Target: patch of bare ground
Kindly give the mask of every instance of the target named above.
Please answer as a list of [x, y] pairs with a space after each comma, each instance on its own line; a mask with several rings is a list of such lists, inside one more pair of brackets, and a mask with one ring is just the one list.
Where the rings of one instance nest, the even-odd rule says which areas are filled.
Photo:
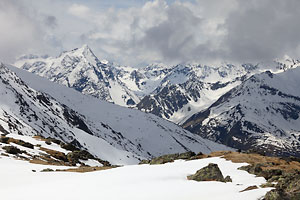
[[[265, 195], [264, 200], [300, 200], [300, 165], [299, 158], [289, 157], [288, 158], [270, 157], [258, 154], [252, 153], [245, 153], [222, 151], [224, 152], [214, 152], [207, 156], [217, 156], [222, 157], [235, 163], [249, 163], [249, 166], [244, 166], [239, 168], [240, 170], [244, 170], [252, 174], [263, 177], [267, 180], [267, 183], [260, 186], [261, 187], [272, 187], [276, 188], [270, 191]], [[242, 191], [246, 191], [250, 189], [255, 189], [254, 188], [247, 188]]]
[[252, 153], [251, 154], [235, 152], [227, 151], [221, 151], [217, 152], [214, 152], [206, 156], [209, 157], [221, 157], [231, 161], [235, 163], [248, 163], [251, 165], [262, 164], [261, 168], [264, 170], [271, 170], [278, 169], [282, 170], [286, 172], [292, 172], [295, 170], [299, 170], [300, 172], [300, 162], [294, 161], [292, 160], [275, 157], [270, 157]]
[[94, 167], [86, 166], [82, 166], [77, 168], [61, 169], [58, 169], [55, 171], [60, 172], [74, 172], [83, 173], [88, 172], [99, 171], [111, 169], [118, 167], [119, 166], [112, 166]]
[[250, 186], [245, 189], [239, 192], [251, 191], [250, 190], [258, 189], [258, 188], [255, 184], [254, 186]]

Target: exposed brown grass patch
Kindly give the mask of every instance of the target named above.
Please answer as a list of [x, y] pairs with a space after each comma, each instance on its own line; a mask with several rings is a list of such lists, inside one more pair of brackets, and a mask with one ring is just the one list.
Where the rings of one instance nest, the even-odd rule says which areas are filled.
[[40, 158], [36, 158], [28, 161], [33, 164], [48, 165], [62, 166], [66, 165], [62, 162], [59, 162], [54, 160], [48, 161], [50, 160], [43, 160]]
[[5, 153], [1, 153], [0, 155], [3, 156], [9, 157], [9, 155]]
[[35, 164], [48, 165], [65, 166], [69, 166], [69, 164], [63, 161], [54, 159], [49, 155], [47, 154], [40, 154], [39, 156], [35, 156], [30, 160], [29, 161], [30, 163]]
[[41, 141], [46, 141], [47, 139], [39, 135], [36, 135], [32, 137], [35, 139]]
[[300, 170], [300, 163], [295, 161], [293, 161], [289, 162], [280, 158], [276, 157], [270, 157], [252, 153], [251, 154], [234, 152], [226, 151], [221, 151], [217, 152], [213, 152], [207, 156], [216, 157], [221, 157], [231, 161], [235, 163], [248, 163], [252, 165], [264, 163], [266, 163], [266, 165], [261, 167], [263, 170], [280, 169], [289, 172], [295, 170]]
[[110, 166], [96, 167], [83, 166], [76, 168], [62, 169], [58, 169], [55, 171], [64, 172], [74, 172], [83, 173], [97, 171], [106, 170], [118, 167], [119, 166]]
[[66, 155], [62, 152], [54, 150], [49, 149], [42, 147], [40, 147], [40, 151], [41, 150], [45, 152], [55, 158], [62, 161], [67, 162], [68, 160]]
[[33, 146], [32, 144], [19, 139], [16, 139], [4, 136], [1, 136], [0, 138], [0, 142], [3, 143], [7, 144], [14, 143], [24, 147], [33, 149], [34, 148], [34, 144]]
[[258, 189], [258, 188], [255, 184], [254, 186], [250, 186], [245, 189], [239, 192], [251, 191], [250, 190]]

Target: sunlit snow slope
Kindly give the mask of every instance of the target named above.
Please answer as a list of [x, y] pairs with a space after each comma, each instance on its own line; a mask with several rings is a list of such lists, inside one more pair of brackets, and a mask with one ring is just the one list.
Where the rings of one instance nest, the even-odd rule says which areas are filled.
[[[66, 142], [72, 142], [87, 149], [92, 153], [103, 159], [119, 164], [128, 164], [138, 162], [139, 158], [148, 158], [165, 154], [189, 151], [208, 153], [212, 151], [228, 149], [228, 147], [209, 141], [191, 133], [172, 123], [162, 119], [152, 114], [147, 114], [140, 111], [119, 106], [98, 99], [91, 96], [87, 96], [67, 87], [57, 84], [28, 72], [11, 66], [9, 68], [17, 73], [17, 76], [1, 64], [2, 94], [5, 98], [1, 98], [1, 108], [3, 111], [1, 123], [5, 130], [9, 132], [13, 131], [25, 134], [40, 134], [66, 140]], [[10, 121], [14, 121], [13, 126], [9, 125]], [[16, 130], [9, 127], [18, 127]], [[22, 78], [23, 82], [18, 76]]]
[[[181, 200], [185, 199], [190, 200], [206, 199], [213, 200], [227, 199], [234, 200], [254, 200], [262, 198], [271, 188], [261, 188], [260, 185], [267, 182], [263, 177], [257, 177], [237, 168], [248, 164], [238, 163], [233, 163], [221, 158], [207, 158], [198, 160], [188, 161], [179, 160], [174, 162], [161, 165], [138, 165], [121, 167], [109, 170], [85, 173], [63, 172], [39, 172], [47, 167], [55, 169], [60, 167], [40, 165], [34, 165], [24, 161], [19, 161], [4, 157], [0, 159], [0, 175], [3, 181], [0, 182], [1, 194], [1, 198], [13, 200], [26, 199], [36, 200], [40, 199], [49, 200], [57, 199], [72, 200], [92, 199], [129, 200]], [[227, 183], [212, 181], [199, 182], [187, 180], [187, 176], [193, 174], [199, 169], [208, 165], [210, 163], [214, 163], [218, 165], [224, 176], [228, 175], [232, 178], [232, 182]], [[257, 186], [257, 189], [241, 192], [250, 186]], [[17, 181], [13, 177], [17, 177]]]

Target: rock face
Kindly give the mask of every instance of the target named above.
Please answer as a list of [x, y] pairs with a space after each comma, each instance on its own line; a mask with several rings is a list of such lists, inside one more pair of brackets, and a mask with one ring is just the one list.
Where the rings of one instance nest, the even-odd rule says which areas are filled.
[[297, 85], [300, 77], [300, 67], [276, 74], [270, 72], [266, 72], [252, 76], [241, 84], [228, 92], [221, 97], [207, 109], [194, 115], [183, 124], [183, 127], [201, 136], [232, 147], [243, 150], [256, 149], [268, 155], [295, 156], [300, 156], [300, 93]]
[[84, 94], [91, 95], [100, 99], [128, 107], [132, 106], [139, 102], [139, 98], [118, 78], [118, 74], [122, 74], [121, 69], [117, 69], [113, 64], [102, 61], [98, 59], [87, 45], [82, 46], [84, 47], [61, 53], [58, 57], [46, 57], [46, 58], [35, 56], [20, 58], [16, 64], [20, 68], [24, 69], [55, 82], [72, 88]]
[[300, 61], [296, 60], [289, 60], [258, 64], [235, 64], [223, 63], [218, 65], [182, 64], [171, 66], [166, 66], [162, 64], [152, 64], [145, 67], [135, 68], [119, 65], [98, 59], [87, 45], [82, 46], [84, 47], [61, 53], [58, 57], [41, 57], [33, 55], [24, 56], [18, 59], [15, 65], [20, 68], [31, 72], [63, 85], [73, 88], [82, 93], [90, 95], [126, 107], [135, 107], [141, 110], [151, 113], [169, 120], [176, 123], [181, 124], [192, 115], [207, 108], [213, 103], [222, 95], [238, 85], [246, 78], [263, 71], [270, 70], [281, 71], [296, 67], [300, 65]]
[[[223, 94], [239, 84], [244, 77], [252, 73], [252, 70], [248, 71], [242, 66], [234, 66], [229, 64], [216, 67], [201, 65], [178, 65], [171, 68], [161, 81], [158, 87], [154, 91], [142, 98], [136, 107], [141, 110], [149, 112], [174, 122], [180, 124], [186, 119], [198, 111], [206, 108], [219, 98]], [[253, 68], [254, 71], [257, 68]]]
[[22, 76], [22, 80], [5, 65], [0, 64], [0, 130], [1, 134], [10, 133], [21, 134], [29, 136], [40, 135], [46, 138], [50, 137], [68, 143], [72, 144], [79, 149], [88, 151], [93, 155], [104, 160], [107, 160], [113, 164], [132, 164], [137, 163], [142, 159], [148, 159], [165, 154], [178, 153], [192, 151], [208, 153], [212, 151], [230, 149], [222, 145], [217, 144], [193, 134], [176, 125], [151, 114], [144, 113], [137, 110], [122, 107], [82, 94], [64, 86], [56, 84], [28, 72], [14, 68]]
[[187, 177], [189, 180], [202, 181], [211, 181], [230, 182], [232, 181], [228, 175], [225, 179], [222, 174], [222, 173], [219, 168], [217, 164], [210, 163], [209, 165], [199, 170], [193, 175], [191, 175]]
[[[264, 177], [268, 181], [266, 187], [274, 187], [276, 188], [268, 192], [265, 196], [264, 200], [296, 200], [300, 199], [300, 171], [296, 169], [290, 169], [291, 165], [299, 169], [299, 162], [295, 161], [291, 161], [286, 163], [284, 168], [279, 169], [278, 163], [269, 162], [263, 163], [259, 163], [251, 165], [241, 167], [240, 170], [244, 170], [250, 173], [255, 175]], [[274, 186], [273, 182], [277, 182], [278, 183]]]

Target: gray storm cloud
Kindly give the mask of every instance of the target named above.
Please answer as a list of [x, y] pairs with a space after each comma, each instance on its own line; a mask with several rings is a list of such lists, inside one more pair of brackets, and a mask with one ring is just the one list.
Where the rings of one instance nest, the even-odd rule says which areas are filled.
[[12, 0], [0, 0], [0, 25], [1, 29], [0, 34], [0, 60], [8, 62], [13, 61], [16, 56], [21, 54], [29, 49], [39, 48], [41, 37], [42, 37], [42, 33], [37, 24], [32, 20], [31, 16], [27, 13], [26, 9], [19, 4], [18, 1]]
[[51, 28], [56, 28], [57, 26], [57, 20], [55, 16], [46, 16], [44, 19], [44, 21], [45, 25]]
[[228, 55], [230, 59], [242, 61], [253, 60], [259, 61], [264, 60], [271, 60], [275, 58], [282, 57], [286, 54], [298, 58], [299, 56], [300, 34], [300, 1], [296, 0], [287, 0], [283, 1], [279, 0], [266, 0], [260, 1], [257, 0], [253, 1], [239, 1], [239, 9], [229, 15], [224, 25], [229, 32], [223, 42], [228, 49]]
[[81, 4], [74, 4], [69, 1], [46, 1], [30, 0], [32, 7], [26, 6], [28, 1], [0, 0], [0, 24], [3, 30], [0, 34], [0, 60], [11, 61], [15, 56], [33, 51], [45, 51], [51, 47], [68, 50], [79, 46], [85, 43], [89, 44], [99, 57], [112, 60], [122, 64], [135, 65], [142, 63], [162, 62], [175, 64], [181, 62], [201, 62], [224, 61], [253, 62], [270, 60], [288, 55], [294, 58], [299, 58], [300, 50], [300, 21], [300, 1], [296, 0], [226, 0], [222, 1], [212, 0], [178, 1], [171, 3], [161, 0], [149, 1], [142, 6], [131, 6], [119, 8], [101, 9], [92, 5], [91, 1], [85, 1]]

